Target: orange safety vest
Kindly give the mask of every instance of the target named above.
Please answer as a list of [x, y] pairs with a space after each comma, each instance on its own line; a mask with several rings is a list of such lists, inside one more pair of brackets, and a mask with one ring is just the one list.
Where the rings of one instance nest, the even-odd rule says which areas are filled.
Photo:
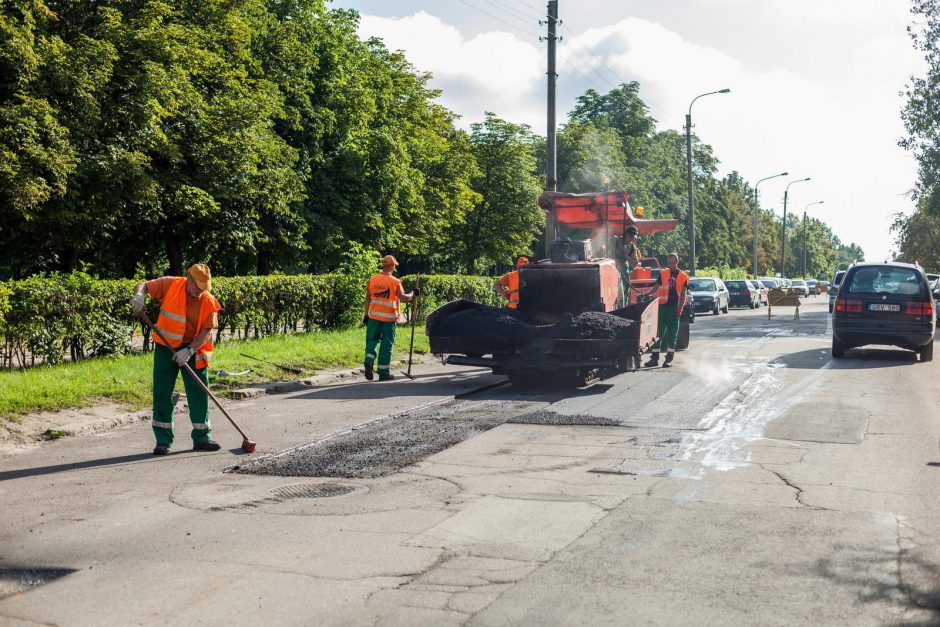
[[[181, 347], [186, 328], [186, 309], [187, 295], [186, 291], [187, 277], [177, 277], [169, 287], [164, 297], [161, 301], [161, 308], [155, 326], [170, 344], [166, 344], [159, 335], [154, 334], [154, 341], [175, 350]], [[204, 292], [199, 297], [200, 301], [199, 316], [196, 328], [198, 333], [209, 318], [222, 308], [216, 299], [209, 292]], [[214, 346], [211, 333], [208, 339], [195, 353], [195, 363], [196, 369], [207, 368], [212, 357]]]
[[398, 293], [401, 281], [390, 274], [380, 273], [370, 278], [367, 289], [370, 299], [368, 314], [369, 318], [383, 322], [397, 322], [399, 318], [399, 300]]
[[519, 271], [511, 271], [505, 275], [500, 279], [500, 283], [508, 288], [508, 307], [514, 309], [518, 307], [519, 303]]
[[[659, 299], [661, 304], [665, 304], [668, 302], [669, 292], [670, 268], [660, 269], [660, 280]], [[683, 271], [679, 270], [676, 277], [676, 290], [677, 294], [680, 299], [689, 279], [689, 275]], [[684, 304], [681, 302], [676, 305], [681, 309]]]

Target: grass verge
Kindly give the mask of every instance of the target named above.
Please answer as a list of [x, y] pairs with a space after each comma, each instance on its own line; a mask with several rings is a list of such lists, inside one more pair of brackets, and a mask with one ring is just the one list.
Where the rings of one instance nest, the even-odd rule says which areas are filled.
[[[152, 355], [131, 355], [117, 358], [94, 359], [51, 367], [40, 367], [19, 371], [0, 371], [0, 422], [34, 412], [86, 407], [102, 400], [120, 403], [132, 410], [148, 406], [151, 401]], [[210, 383], [213, 390], [222, 391], [261, 382], [300, 378], [313, 375], [318, 371], [359, 365], [362, 361], [364, 348], [364, 328], [342, 331], [273, 336], [256, 340], [226, 341], [216, 345], [210, 369]], [[396, 345], [396, 357], [406, 359], [411, 329], [403, 326], [399, 330]], [[428, 353], [428, 342], [422, 327], [418, 327], [415, 336], [415, 354]], [[297, 375], [241, 355], [249, 355], [277, 364], [302, 368], [305, 373]], [[212, 371], [223, 370], [233, 373], [251, 369], [249, 374], [227, 378], [211, 375]], [[181, 377], [177, 388], [182, 389]]]

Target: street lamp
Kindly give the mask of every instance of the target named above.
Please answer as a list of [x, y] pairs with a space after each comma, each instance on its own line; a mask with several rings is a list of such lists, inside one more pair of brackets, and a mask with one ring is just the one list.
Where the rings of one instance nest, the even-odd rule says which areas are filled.
[[753, 228], [754, 232], [753, 245], [753, 273], [755, 280], [758, 276], [758, 241], [759, 219], [759, 210], [760, 212], [758, 189], [760, 183], [767, 180], [788, 175], [788, 172], [783, 172], [776, 175], [766, 177], [757, 181], [754, 188], [754, 198], [755, 202], [754, 223]]
[[818, 201], [805, 205], [803, 216], [803, 240], [802, 255], [801, 272], [804, 279], [806, 278], [806, 253], [807, 249], [806, 236], [806, 231], [807, 209], [811, 206], [822, 204], [826, 201]]
[[726, 88], [717, 91], [707, 92], [696, 97], [691, 101], [686, 119], [687, 166], [688, 205], [689, 217], [690, 263], [690, 275], [695, 276], [695, 270], [696, 246], [695, 239], [694, 206], [693, 191], [692, 164], [691, 130], [692, 126], [692, 120], [691, 116], [692, 106], [698, 99], [708, 95], [730, 93], [730, 89]]
[[781, 240], [781, 250], [780, 273], [781, 277], [785, 276], [785, 272], [786, 236], [786, 217], [788, 193], [789, 187], [794, 184], [802, 182], [811, 181], [810, 176], [805, 178], [790, 182], [787, 186], [785, 190], [783, 210], [783, 216]]

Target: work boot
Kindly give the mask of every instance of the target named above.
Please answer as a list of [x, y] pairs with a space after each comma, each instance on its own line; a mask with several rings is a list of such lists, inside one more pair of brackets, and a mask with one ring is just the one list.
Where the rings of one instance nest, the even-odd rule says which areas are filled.
[[659, 353], [653, 353], [649, 360], [644, 364], [644, 367], [655, 367], [659, 365]]
[[201, 451], [212, 452], [221, 450], [221, 446], [218, 442], [211, 440], [205, 442], [199, 443], [194, 443], [193, 447], [193, 451]]
[[373, 362], [368, 360], [364, 361], [364, 375], [367, 380], [372, 381], [374, 377], [373, 370]]
[[153, 449], [153, 454], [158, 456], [167, 455], [170, 451], [170, 447], [166, 445], [158, 445]]
[[394, 379], [395, 377], [394, 375], [388, 372], [383, 372], [385, 373], [380, 372], [379, 375], [379, 381], [389, 381]]
[[674, 353], [670, 352], [669, 351], [666, 355], [663, 365], [664, 369], [665, 368], [671, 367], [671, 361], [672, 363], [674, 357]]

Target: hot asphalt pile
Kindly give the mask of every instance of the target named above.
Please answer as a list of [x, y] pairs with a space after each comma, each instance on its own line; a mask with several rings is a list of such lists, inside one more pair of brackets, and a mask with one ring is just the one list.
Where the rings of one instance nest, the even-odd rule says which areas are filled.
[[434, 330], [434, 335], [454, 337], [473, 337], [482, 344], [493, 342], [509, 342], [519, 347], [536, 340], [573, 339], [626, 339], [630, 338], [633, 321], [600, 312], [587, 312], [574, 316], [566, 313], [553, 325], [534, 325], [521, 318], [515, 311], [508, 308], [482, 307], [463, 310], [439, 321]]
[[579, 414], [568, 415], [562, 414], [547, 410], [539, 410], [534, 412], [520, 415], [510, 419], [507, 423], [514, 424], [562, 425], [603, 426], [616, 426], [621, 425], [619, 421], [605, 417]]

